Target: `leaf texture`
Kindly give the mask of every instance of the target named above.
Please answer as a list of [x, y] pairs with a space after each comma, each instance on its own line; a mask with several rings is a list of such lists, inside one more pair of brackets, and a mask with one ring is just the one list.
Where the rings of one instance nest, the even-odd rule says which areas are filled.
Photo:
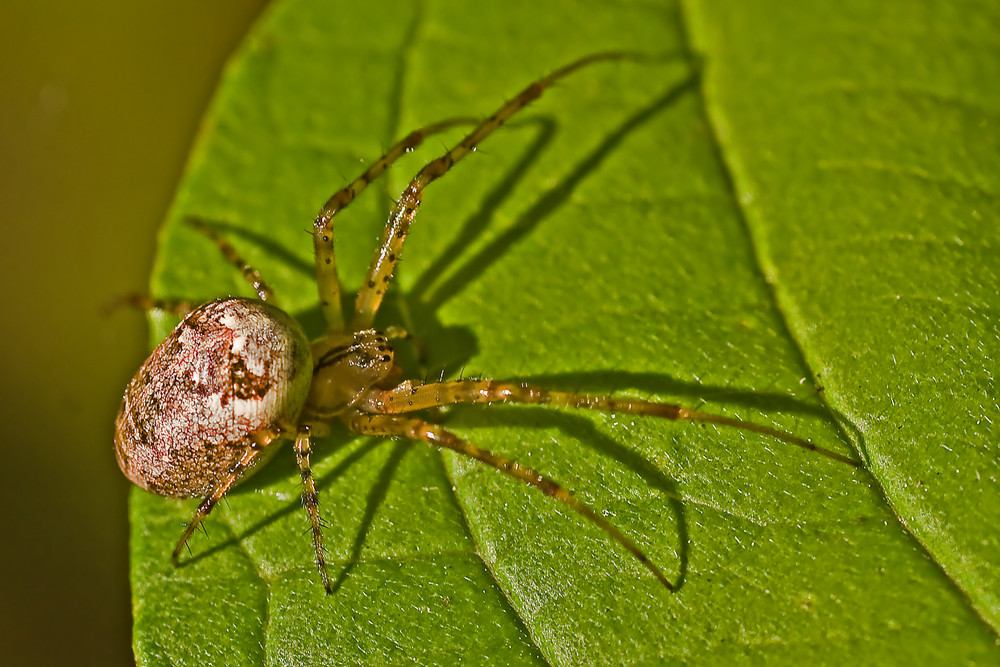
[[[152, 287], [156, 295], [201, 299], [252, 292], [210, 242], [182, 222], [189, 215], [209, 220], [264, 274], [287, 309], [315, 336], [322, 330], [312, 263], [311, 221], [323, 201], [411, 129], [453, 116], [484, 116], [538, 77], [586, 53], [621, 48], [665, 55], [658, 62], [597, 64], [560, 83], [429, 189], [377, 325], [403, 324], [427, 352], [414, 374], [528, 379], [559, 388], [667, 400], [782, 428], [867, 462], [863, 471], [741, 431], [621, 416], [504, 406], [462, 408], [431, 416], [462, 436], [558, 479], [634, 539], [680, 586], [672, 595], [601, 532], [553, 501], [489, 469], [416, 443], [370, 441], [339, 430], [316, 446], [315, 466], [335, 594], [325, 596], [315, 569], [291, 448], [233, 492], [209, 518], [180, 569], [168, 557], [196, 503], [167, 500], [136, 490], [131, 501], [135, 650], [139, 664], [594, 664], [762, 661], [798, 664], [996, 662], [1000, 549], [996, 395], [998, 190], [997, 10], [992, 3], [823, 2], [801, 7], [778, 1], [505, 3], [503, 7], [446, 1], [362, 3], [287, 0], [274, 4], [225, 72], [163, 231]], [[461, 130], [437, 137], [399, 163], [336, 220], [336, 248], [346, 291], [357, 290], [394, 196], [418, 168], [461, 137]], [[153, 338], [164, 337], [174, 322], [158, 317]]]

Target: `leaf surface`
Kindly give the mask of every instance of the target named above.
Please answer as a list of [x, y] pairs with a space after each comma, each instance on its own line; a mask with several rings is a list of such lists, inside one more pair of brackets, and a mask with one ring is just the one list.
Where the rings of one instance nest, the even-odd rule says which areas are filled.
[[[186, 215], [209, 219], [271, 283], [283, 306], [317, 336], [322, 330], [312, 266], [311, 220], [322, 202], [409, 130], [450, 116], [486, 116], [533, 79], [589, 52], [622, 48], [674, 55], [659, 62], [596, 64], [559, 84], [428, 190], [377, 325], [403, 324], [427, 351], [415, 374], [527, 379], [558, 388], [665, 400], [775, 426], [868, 461], [870, 473], [742, 431], [634, 417], [507, 406], [469, 407], [430, 416], [467, 439], [551, 475], [632, 537], [680, 587], [671, 595], [606, 535], [557, 503], [492, 470], [417, 443], [368, 441], [339, 430], [316, 446], [315, 466], [335, 594], [327, 597], [318, 581], [290, 448], [239, 488], [212, 514], [184, 566], [174, 569], [168, 554], [197, 502], [170, 501], [136, 490], [132, 499], [135, 644], [140, 664], [305, 664], [384, 663], [596, 664], [752, 660], [795, 663], [996, 661], [997, 589], [997, 409], [992, 388], [997, 346], [997, 190], [996, 17], [985, 1], [931, 15], [906, 3], [811, 3], [807, 12], [780, 2], [506, 3], [503, 8], [452, 2], [345, 4], [290, 0], [273, 5], [227, 70], [165, 227], [152, 287], [157, 295], [201, 299], [252, 292], [210, 242], [182, 222]], [[337, 217], [336, 245], [345, 291], [356, 292], [393, 198], [419, 166], [462, 137], [460, 131], [432, 138]], [[160, 317], [153, 336], [160, 341], [174, 323]]]

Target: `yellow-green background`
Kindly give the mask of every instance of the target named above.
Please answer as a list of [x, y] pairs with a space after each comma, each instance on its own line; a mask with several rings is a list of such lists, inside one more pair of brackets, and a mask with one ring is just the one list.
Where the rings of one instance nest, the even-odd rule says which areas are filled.
[[0, 640], [4, 664], [114, 665], [132, 663], [127, 556], [126, 482], [117, 470], [111, 448], [112, 423], [122, 388], [146, 353], [146, 326], [143, 316], [126, 311], [103, 317], [99, 307], [116, 294], [145, 289], [158, 228], [223, 62], [265, 4], [264, 0], [175, 0], [169, 3], [138, 3], [115, 0], [81, 3], [60, 0], [49, 2], [6, 2], [0, 9], [0, 263], [3, 291], [0, 355], [4, 456], [0, 474], [4, 528], [0, 546]]

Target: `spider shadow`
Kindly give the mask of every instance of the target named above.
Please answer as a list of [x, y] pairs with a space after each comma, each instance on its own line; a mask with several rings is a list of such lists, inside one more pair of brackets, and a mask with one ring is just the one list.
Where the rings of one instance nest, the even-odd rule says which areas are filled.
[[[578, 162], [575, 168], [494, 240], [464, 262], [432, 292], [436, 277], [447, 271], [480, 234], [555, 136], [557, 125], [551, 118], [532, 119], [519, 125], [537, 124], [539, 130], [528, 148], [500, 182], [484, 198], [478, 210], [464, 222], [455, 238], [407, 294], [390, 291], [378, 319], [403, 323], [417, 341], [433, 341], [425, 351], [418, 342], [407, 357], [407, 345], [397, 346], [405, 367], [422, 369], [426, 376], [428, 368], [455, 369], [474, 356], [478, 350], [474, 333], [469, 328], [444, 326], [436, 316], [438, 309], [479, 278], [513, 246], [568, 201], [576, 187], [594, 172], [628, 135], [698, 87], [699, 75], [697, 71], [675, 85], [613, 129], [596, 148]], [[549, 412], [549, 419], [633, 470], [668, 498], [678, 523], [680, 542], [680, 584], [686, 576], [688, 557], [688, 531], [683, 504], [676, 491], [676, 483], [646, 459], [599, 433], [587, 419], [577, 415]], [[366, 508], [347, 563], [335, 583], [338, 590], [357, 562], [376, 511], [410, 443], [397, 444], [368, 495]], [[314, 268], [266, 236], [214, 221], [213, 226], [257, 243], [298, 272], [311, 276]], [[288, 507], [250, 526], [240, 534], [186, 560], [191, 563], [233, 545], [295, 511], [297, 503], [290, 503]], [[238, 494], [295, 474], [290, 459], [284, 464], [272, 462], [234, 492]], [[319, 490], [327, 487], [363, 458], [381, 441], [370, 441], [359, 447], [316, 483]], [[561, 380], [579, 382], [590, 380], [614, 389], [639, 379], [614, 370], [564, 376]], [[318, 307], [296, 315], [308, 333], [317, 334], [326, 328]], [[680, 384], [662, 376], [646, 376], [646, 384]], [[527, 408], [507, 409], [509, 415], [526, 417], [538, 413]], [[350, 299], [344, 294], [345, 311], [350, 312]], [[538, 381], [561, 379], [537, 377]]]
[[603, 394], [625, 389], [638, 390], [646, 394], [682, 396], [687, 408], [696, 408], [702, 404], [729, 404], [764, 412], [777, 412], [809, 416], [826, 420], [835, 425], [837, 420], [831, 420], [830, 409], [821, 403], [783, 393], [741, 389], [735, 389], [730, 386], [679, 380], [664, 374], [627, 371], [616, 369], [595, 369], [595, 370], [525, 376], [518, 380], [549, 388]]
[[[473, 406], [463, 406], [449, 414], [446, 421], [454, 426], [465, 428], [495, 427], [499, 423], [527, 432], [551, 426], [607, 457], [616, 461], [635, 474], [665, 498], [676, 523], [677, 531], [678, 574], [673, 583], [676, 589], [684, 584], [688, 571], [690, 549], [689, 530], [683, 499], [678, 490], [676, 480], [667, 475], [653, 463], [643, 456], [600, 431], [591, 420], [580, 414], [541, 409], [536, 406], [505, 405], [500, 409], [487, 411], [475, 410]], [[563, 480], [555, 480], [573, 493], [572, 485], [563, 484]], [[602, 508], [594, 507], [599, 513]]]
[[250, 244], [263, 249], [266, 256], [275, 260], [275, 264], [280, 264], [309, 279], [315, 279], [315, 267], [313, 263], [303, 260], [300, 256], [265, 233], [245, 228], [237, 224], [218, 219], [191, 215], [184, 218], [188, 220], [194, 220], [210, 228], [228, 239], [239, 238], [246, 240]]
[[[405, 293], [389, 290], [379, 315], [378, 322], [402, 323], [415, 341], [412, 345], [396, 346], [404, 368], [415, 371], [415, 377], [444, 377], [450, 369], [460, 368], [478, 353], [477, 337], [469, 328], [442, 325], [437, 313], [443, 305], [457, 296], [469, 285], [478, 280], [519, 241], [527, 236], [556, 211], [567, 203], [578, 185], [594, 173], [610, 154], [620, 147], [627, 137], [666, 109], [676, 104], [684, 95], [696, 92], [701, 73], [697, 69], [612, 129], [593, 150], [583, 157], [569, 173], [491, 242], [451, 270], [470, 246], [493, 221], [495, 212], [501, 208], [539, 157], [551, 144], [557, 132], [558, 123], [549, 117], [534, 117], [517, 125], [536, 124], [536, 134], [518, 160], [483, 198], [479, 207], [459, 228], [455, 237], [428, 268], [419, 276], [411, 290]], [[322, 319], [317, 310], [309, 315], [309, 325], [322, 332]], [[450, 270], [452, 274], [435, 288], [437, 278]], [[351, 304], [345, 300], [345, 312], [350, 312]], [[425, 345], [423, 341], [433, 341], [433, 345]]]
[[[676, 481], [666, 475], [649, 460], [599, 431], [592, 422], [580, 415], [522, 406], [504, 406], [503, 410], [486, 412], [465, 406], [453, 415], [463, 427], [495, 426], [498, 421], [525, 431], [537, 429], [541, 420], [625, 466], [666, 497], [677, 524], [678, 542], [678, 575], [673, 584], [679, 588], [686, 580], [690, 551], [688, 525], [681, 496], [678, 491]], [[341, 563], [340, 571], [331, 587], [331, 593], [337, 593], [361, 559], [361, 553], [378, 511], [388, 494], [389, 488], [407, 452], [416, 444], [412, 441], [397, 441], [383, 464], [375, 482], [368, 490], [364, 510], [348, 555]], [[301, 509], [301, 502], [291, 501], [284, 508], [271, 513], [234, 535], [192, 555], [180, 563], [179, 567], [186, 567], [234, 546]], [[289, 455], [272, 462], [229, 494], [225, 497], [258, 494], [261, 488], [284, 483], [296, 476], [297, 469]], [[316, 479], [316, 487], [318, 494], [332, 485], [385, 441], [368, 439], [343, 458], [333, 469]], [[354, 441], [348, 438], [334, 444], [333, 450], [325, 452], [325, 456], [349, 446]], [[303, 532], [308, 534], [309, 528], [305, 525]]]
[[[676, 523], [678, 546], [678, 572], [674, 587], [680, 588], [684, 584], [689, 570], [690, 548], [689, 528], [684, 499], [679, 491], [677, 482], [646, 457], [609, 436], [598, 428], [591, 419], [582, 414], [552, 410], [543, 407], [511, 404], [484, 409], [480, 406], [462, 404], [446, 414], [442, 421], [449, 425], [463, 428], [486, 428], [501, 423], [516, 430], [526, 432], [550, 426], [633, 472], [646, 484], [665, 498]], [[551, 374], [520, 377], [516, 380], [543, 387], [567, 391], [605, 394], [625, 388], [638, 389], [647, 394], [670, 394], [687, 398], [687, 403], [719, 401], [767, 412], [771, 410], [823, 418], [833, 424], [837, 423], [822, 406], [784, 394], [748, 391], [681, 381], [659, 374], [609, 370], [596, 370], [561, 374]]]
[[432, 292], [431, 289], [437, 276], [443, 275], [488, 224], [496, 211], [514, 190], [514, 186], [528, 173], [531, 164], [554, 138], [556, 123], [550, 119], [541, 124], [541, 130], [515, 167], [484, 197], [482, 206], [461, 227], [456, 238], [420, 278], [405, 299], [412, 313], [434, 312], [477, 280], [515, 244], [536, 229], [540, 223], [566, 204], [579, 184], [591, 176], [610, 155], [619, 148], [627, 137], [668, 108], [677, 104], [684, 95], [696, 92], [700, 77], [700, 70], [695, 70], [608, 133], [598, 145], [578, 162], [569, 174], [551, 188], [507, 229], [480, 251], [472, 255]]
[[433, 295], [427, 296], [437, 278], [445, 274], [490, 225], [496, 213], [516, 190], [518, 184], [527, 178], [533, 166], [553, 141], [558, 131], [558, 122], [550, 116], [539, 115], [519, 122], [510, 123], [505, 129], [509, 131], [534, 125], [537, 129], [527, 148], [516, 162], [482, 199], [479, 207], [459, 228], [454, 238], [439, 254], [437, 259], [423, 272], [406, 296], [406, 301], [414, 307], [434, 311], [448, 299], [459, 292], [464, 280], [473, 280], [487, 269], [488, 265], [503, 255], [504, 251], [518, 239], [526, 235], [545, 217], [542, 211], [521, 219], [508, 233], [509, 237], [495, 241], [486, 258], [479, 255], [469, 258], [450, 280]]
[[[480, 206], [460, 227], [455, 237], [406, 294], [389, 293], [384, 309], [387, 314], [402, 318], [389, 321], [403, 321], [418, 340], [435, 341], [427, 354], [418, 354], [418, 365], [427, 377], [429, 368], [442, 368], [442, 378], [447, 370], [461, 367], [476, 354], [476, 337], [466, 329], [443, 327], [437, 315], [441, 307], [460, 293], [468, 285], [479, 279], [519, 241], [527, 236], [556, 211], [567, 203], [579, 184], [595, 173], [601, 164], [635, 131], [688, 94], [696, 91], [701, 72], [695, 71], [626, 119], [603, 138], [594, 149], [578, 161], [574, 168], [495, 239], [453, 269], [459, 259], [492, 221], [495, 213], [504, 203], [553, 139], [558, 126], [551, 118], [531, 119], [539, 125], [536, 134], [517, 162], [483, 198]], [[679, 541], [679, 587], [686, 578], [689, 556], [687, 519], [675, 482], [647, 459], [601, 433], [583, 416], [547, 411], [545, 419], [556, 424], [559, 429], [578, 438], [626, 466], [667, 497], [678, 527]], [[526, 428], [538, 422], [538, 409], [506, 407], [503, 414]], [[636, 375], [611, 371], [594, 374], [589, 380], [602, 380], [608, 390], [621, 388], [624, 380], [637, 381]], [[679, 384], [663, 377], [649, 375], [644, 378], [647, 384]], [[578, 382], [587, 379], [583, 374], [560, 379]], [[435, 288], [437, 278], [449, 271], [450, 275]], [[480, 418], [484, 424], [493, 419], [492, 414]], [[475, 412], [464, 409], [459, 412], [465, 417]]]
[[[648, 459], [600, 431], [591, 420], [582, 415], [529, 406], [507, 405], [498, 410], [477, 410], [477, 406], [464, 405], [447, 415], [444, 421], [466, 428], [496, 426], [498, 422], [525, 432], [539, 428], [541, 421], [626, 467], [666, 498], [677, 525], [678, 555], [678, 574], [674, 583], [678, 588], [684, 584], [689, 569], [690, 547], [689, 531], [683, 497], [679, 493], [676, 480], [667, 475]], [[710, 395], [725, 402], [766, 410], [770, 409], [829, 418], [829, 413], [817, 406], [786, 395], [745, 391], [677, 381], [662, 375], [611, 370], [599, 370], [579, 373], [537, 375], [522, 379], [535, 384], [574, 391], [585, 390], [604, 393], [625, 387], [656, 393], [666, 392], [695, 399]], [[347, 557], [341, 563], [340, 571], [333, 583], [331, 592], [338, 591], [361, 559], [361, 553], [375, 517], [406, 454], [416, 444], [412, 441], [396, 442], [378, 474], [376, 481], [368, 490], [365, 506]], [[186, 559], [180, 567], [194, 563], [239, 543], [300, 509], [300, 502], [289, 502], [286, 507], [270, 514], [232, 537]], [[240, 495], [258, 492], [260, 488], [282, 483], [296, 476], [297, 469], [291, 456], [280, 457], [281, 461], [274, 461], [228, 495]], [[327, 489], [385, 441], [369, 438], [344, 458], [331, 470], [316, 479], [317, 492]], [[325, 457], [355, 441], [348, 436], [342, 439], [328, 438], [317, 441]], [[332, 442], [332, 450], [325, 447]]]
[[[405, 455], [413, 446], [413, 442], [397, 442], [379, 472], [375, 483], [369, 488], [363, 514], [349, 553], [338, 576], [331, 587], [331, 594], [339, 590], [350, 573], [360, 561], [361, 552], [378, 510], [387, 495], [389, 487]], [[235, 535], [191, 556], [178, 565], [182, 568], [235, 546], [300, 509], [302, 502], [290, 502], [283, 508], [254, 523]], [[290, 455], [281, 462], [273, 461], [249, 480], [232, 491], [227, 497], [258, 493], [261, 488], [285, 482], [296, 475], [297, 469]], [[377, 439], [368, 439], [347, 455], [331, 470], [315, 480], [317, 493], [328, 488], [343, 476], [353, 466], [359, 463], [385, 441]], [[350, 446], [355, 439], [346, 438], [335, 443], [331, 451], [324, 452], [327, 456], [338, 450]], [[332, 438], [318, 440], [318, 444], [327, 444]], [[303, 533], [307, 533], [311, 530], [307, 525]]]

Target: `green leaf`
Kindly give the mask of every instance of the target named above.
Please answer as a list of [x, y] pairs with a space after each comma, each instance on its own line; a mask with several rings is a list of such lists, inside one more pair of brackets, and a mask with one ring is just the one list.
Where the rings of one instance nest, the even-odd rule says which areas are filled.
[[[872, 469], [897, 515], [994, 628], [1000, 627], [1000, 536], [996, 520], [1000, 506], [1000, 414], [994, 389], [1000, 343], [1000, 256], [997, 252], [1000, 172], [1000, 90], [987, 83], [1000, 74], [1000, 5], [987, 2], [894, 4], [854, 2], [786, 14], [782, 2], [766, 24], [743, 4], [717, 16], [709, 3], [691, 3], [701, 47], [711, 54], [736, 45], [740, 52], [720, 60], [708, 90], [712, 118], [728, 137], [721, 144], [766, 276], [810, 367], [824, 384], [829, 404], [860, 429]], [[813, 52], [813, 58], [789, 58], [770, 47], [777, 40], [787, 53]]]
[[[933, 8], [906, 2], [811, 3], [804, 9], [785, 2], [579, 3], [340, 3], [290, 0], [276, 4], [249, 37], [224, 77], [164, 230], [152, 288], [157, 295], [200, 299], [252, 292], [210, 242], [182, 222], [187, 215], [209, 219], [272, 284], [283, 306], [317, 336], [322, 328], [312, 267], [311, 221], [322, 202], [409, 130], [451, 116], [486, 115], [532, 80], [589, 52], [623, 48], [675, 55], [660, 62], [597, 64], [560, 83], [429, 189], [377, 325], [403, 324], [427, 350], [425, 373], [527, 379], [555, 387], [672, 401], [781, 428], [867, 461], [870, 473], [750, 433], [660, 420], [508, 406], [467, 407], [432, 417], [467, 439], [553, 476], [634, 539], [680, 587], [670, 594], [605, 534], [555, 502], [494, 471], [416, 443], [373, 442], [336, 429], [314, 458], [335, 593], [327, 597], [318, 581], [291, 448], [226, 497], [178, 569], [168, 555], [195, 506], [135, 491], [132, 501], [135, 648], [141, 664], [527, 663], [598, 664], [749, 660], [792, 663], [995, 662], [998, 658], [997, 408], [992, 383], [997, 353], [997, 110], [996, 8], [984, 0]], [[460, 138], [461, 131], [432, 138], [337, 218], [336, 244], [345, 290], [357, 291], [392, 199], [418, 167]], [[153, 337], [161, 340], [173, 323], [160, 317]]]

